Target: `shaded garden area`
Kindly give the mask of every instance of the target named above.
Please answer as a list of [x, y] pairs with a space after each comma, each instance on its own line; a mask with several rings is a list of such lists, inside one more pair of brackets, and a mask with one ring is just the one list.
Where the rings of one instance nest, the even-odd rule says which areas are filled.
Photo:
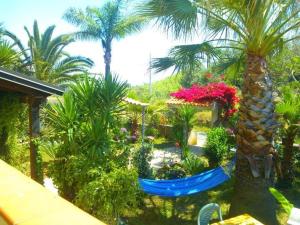
[[[32, 29], [25, 27], [27, 38], [26, 45], [15, 35], [1, 26], [0, 33], [0, 67], [7, 68], [0, 75], [0, 158], [9, 163], [42, 184], [47, 181], [58, 194], [77, 206], [108, 224], [148, 225], [167, 224], [196, 224], [199, 210], [208, 203], [219, 203], [224, 219], [247, 213], [265, 224], [286, 224], [292, 208], [300, 208], [300, 92], [299, 1], [230, 1], [148, 0], [133, 7], [123, 0], [106, 1], [101, 7], [88, 7], [84, 9], [68, 8], [63, 16], [64, 20], [78, 28], [73, 34], [63, 34], [53, 37], [55, 26], [50, 26], [40, 33], [38, 22], [34, 21]], [[173, 69], [173, 75], [150, 84], [133, 86], [116, 75], [111, 68], [113, 43], [131, 34], [140, 32], [144, 26], [152, 26], [155, 22], [165, 33], [187, 40], [196, 32], [208, 33], [206, 37], [195, 44], [187, 42], [172, 48], [167, 56], [152, 59], [150, 69], [157, 72]], [[217, 169], [226, 179], [204, 188], [199, 188], [184, 194], [161, 184], [161, 193], [168, 193], [167, 197], [152, 196], [141, 183], [148, 180], [157, 185], [167, 180], [172, 184], [175, 179], [186, 180]], [[67, 46], [79, 40], [96, 41], [102, 46], [105, 74], [95, 74], [90, 70], [94, 64], [91, 59], [67, 53]], [[11, 86], [4, 86], [8, 82], [5, 74], [11, 74]], [[226, 171], [229, 162], [235, 163], [233, 170]], [[191, 189], [195, 183], [184, 186]], [[213, 214], [212, 221], [217, 221], [217, 217]], [[54, 94], [63, 96], [47, 97]], [[10, 71], [18, 71], [25, 76]], [[17, 82], [22, 77], [23, 83]], [[170, 193], [177, 197], [170, 198]]]

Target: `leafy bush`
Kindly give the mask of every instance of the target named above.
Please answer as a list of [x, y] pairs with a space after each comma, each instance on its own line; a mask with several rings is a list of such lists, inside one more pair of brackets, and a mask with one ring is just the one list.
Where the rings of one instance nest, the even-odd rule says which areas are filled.
[[178, 107], [174, 109], [171, 112], [170, 118], [171, 116], [173, 119], [172, 124], [173, 122], [173, 135], [176, 142], [178, 142], [181, 147], [183, 147], [187, 146], [188, 142], [188, 138], [189, 134], [192, 129], [195, 122], [195, 115], [197, 111], [195, 107], [187, 105], [183, 105], [185, 106]]
[[139, 148], [136, 152], [134, 158], [134, 163], [136, 167], [138, 170], [138, 176], [141, 178], [152, 178], [153, 171], [152, 171], [150, 163], [152, 156], [153, 144], [151, 143], [145, 143], [144, 146]]
[[113, 224], [114, 222], [113, 218], [117, 218], [125, 212], [125, 210], [134, 208], [137, 204], [137, 194], [139, 189], [137, 173], [131, 169], [123, 168], [115, 168], [111, 172], [103, 174], [99, 177], [85, 185], [79, 192], [75, 203], [88, 212], [100, 218], [110, 224]]
[[156, 178], [161, 179], [176, 179], [186, 177], [186, 172], [182, 166], [182, 165], [178, 163], [176, 163], [169, 165], [167, 164], [163, 166], [163, 167], [157, 170], [156, 174]]
[[[111, 218], [123, 212], [121, 209], [125, 205], [131, 205], [136, 199], [136, 194], [133, 188], [137, 181], [136, 171], [129, 168], [130, 149], [129, 149], [126, 137], [126, 133], [122, 131], [119, 118], [124, 114], [124, 107], [123, 100], [126, 95], [127, 84], [118, 80], [115, 76], [97, 80], [90, 78], [86, 78], [71, 85], [69, 91], [64, 94], [63, 99], [49, 106], [45, 113], [46, 121], [48, 125], [49, 134], [44, 141], [46, 146], [54, 148], [45, 152], [50, 154], [54, 159], [49, 164], [49, 173], [57, 186], [61, 195], [71, 201], [92, 212], [95, 216], [99, 216], [98, 212], [103, 211], [106, 217], [112, 220], [117, 218]], [[103, 195], [102, 201], [96, 201]], [[88, 198], [89, 194], [96, 198]], [[106, 179], [108, 183], [103, 183]], [[113, 202], [117, 199], [117, 203]]]
[[[29, 176], [29, 166], [28, 135], [28, 112], [25, 104], [20, 101], [20, 95], [11, 93], [0, 92], [0, 158], [23, 172]], [[37, 169], [40, 174], [41, 170], [37, 167]]]
[[205, 153], [208, 158], [209, 162], [209, 165], [212, 167], [220, 164], [226, 155], [228, 151], [229, 146], [228, 139], [228, 135], [227, 131], [223, 128], [222, 127], [218, 127], [210, 130], [207, 135], [207, 143], [205, 149]]
[[199, 157], [191, 153], [189, 154], [188, 154], [186, 158], [182, 161], [182, 165], [184, 169], [188, 175], [193, 175], [198, 174], [205, 170], [207, 167], [208, 169], [208, 163], [207, 159], [203, 157]]

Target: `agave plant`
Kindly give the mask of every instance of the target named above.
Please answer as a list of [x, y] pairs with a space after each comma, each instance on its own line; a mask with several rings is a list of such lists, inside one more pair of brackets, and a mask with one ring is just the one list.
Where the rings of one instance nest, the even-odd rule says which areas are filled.
[[81, 30], [75, 33], [75, 38], [82, 40], [88, 40], [101, 41], [102, 47], [104, 51], [105, 75], [106, 77], [110, 75], [111, 71], [112, 45], [113, 40], [117, 39], [121, 39], [128, 35], [129, 35], [140, 30], [143, 20], [141, 17], [131, 14], [125, 13], [125, 0], [113, 0], [111, 1], [107, 1], [101, 8], [89, 7], [84, 10], [73, 8], [68, 9], [64, 15], [64, 19], [68, 22], [76, 26]]
[[93, 62], [89, 59], [81, 56], [71, 56], [66, 52], [64, 51], [66, 47], [74, 41], [72, 35], [60, 35], [54, 38], [53, 39], [53, 34], [55, 27], [54, 25], [47, 28], [44, 33], [40, 34], [40, 33], [37, 21], [34, 21], [32, 34], [27, 27], [24, 28], [26, 32], [28, 39], [28, 47], [25, 47], [21, 42], [16, 35], [8, 31], [5, 32], [5, 35], [9, 37], [13, 40], [19, 51], [22, 53], [25, 64], [30, 66], [29, 71], [30, 69], [31, 74], [38, 79], [52, 83], [60, 83], [64, 81], [68, 80], [74, 75], [81, 74], [85, 72], [92, 66], [93, 66]]

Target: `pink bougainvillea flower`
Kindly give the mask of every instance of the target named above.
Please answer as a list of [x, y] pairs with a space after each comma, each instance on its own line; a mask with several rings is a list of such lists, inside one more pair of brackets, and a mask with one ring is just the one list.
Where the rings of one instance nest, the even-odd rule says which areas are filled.
[[217, 83], [210, 83], [206, 86], [202, 86], [195, 84], [190, 88], [182, 88], [176, 92], [170, 94], [173, 97], [183, 100], [187, 102], [202, 103], [210, 103], [215, 101], [222, 105], [223, 111], [223, 116], [226, 117], [231, 116], [238, 110], [235, 108], [240, 99], [237, 96], [237, 92], [236, 88], [228, 85], [222, 82]]
[[207, 79], [211, 79], [213, 76], [214, 75], [210, 73], [206, 73], [205, 76]]

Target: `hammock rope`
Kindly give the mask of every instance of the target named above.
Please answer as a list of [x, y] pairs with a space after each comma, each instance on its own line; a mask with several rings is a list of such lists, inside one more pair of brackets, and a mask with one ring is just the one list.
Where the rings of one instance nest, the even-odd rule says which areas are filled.
[[156, 195], [164, 197], [176, 197], [185, 196], [189, 195], [208, 190], [219, 185], [223, 183], [231, 178], [231, 173], [233, 169], [235, 164], [235, 160], [233, 160], [224, 166], [220, 166], [214, 169], [206, 171], [197, 175], [189, 177], [177, 179], [167, 180], [157, 180], [143, 179], [139, 178], [140, 188], [146, 193], [152, 195]]

